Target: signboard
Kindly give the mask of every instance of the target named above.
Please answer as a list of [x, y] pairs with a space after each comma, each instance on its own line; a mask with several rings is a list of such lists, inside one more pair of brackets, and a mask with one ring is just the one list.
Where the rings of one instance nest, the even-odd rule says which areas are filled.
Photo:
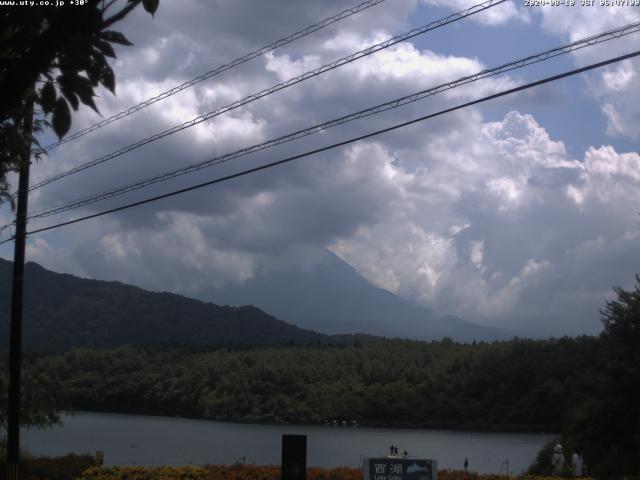
[[381, 457], [383, 458], [364, 458], [364, 480], [437, 480], [437, 460], [427, 459]]

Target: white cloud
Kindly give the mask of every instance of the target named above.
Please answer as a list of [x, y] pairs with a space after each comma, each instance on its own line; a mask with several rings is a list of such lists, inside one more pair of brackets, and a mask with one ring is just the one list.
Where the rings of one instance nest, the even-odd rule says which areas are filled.
[[[359, 229], [355, 236], [335, 242], [333, 249], [375, 283], [405, 296], [478, 321], [503, 323], [548, 333], [593, 332], [599, 328], [598, 314], [603, 292], [622, 277], [632, 279], [633, 267], [628, 265], [623, 275], [600, 271], [600, 263], [605, 258], [619, 266], [622, 258], [632, 259], [639, 248], [630, 240], [640, 233], [635, 211], [640, 203], [640, 158], [636, 153], [619, 154], [610, 146], [589, 150], [582, 161], [568, 159], [563, 143], [554, 141], [532, 116], [511, 112], [500, 122], [476, 125], [477, 135], [454, 145], [459, 151], [442, 159], [430, 153], [423, 157], [426, 180], [418, 171], [406, 189], [417, 198], [375, 225]], [[583, 318], [572, 318], [566, 311], [571, 301], [581, 302], [579, 311]], [[448, 200], [439, 205], [431, 202], [434, 193], [449, 190]], [[409, 231], [404, 226], [406, 221], [412, 221]]]
[[523, 115], [515, 111], [507, 114], [503, 122], [494, 122], [483, 126], [483, 132], [486, 138], [491, 141], [498, 149], [502, 158], [508, 161], [510, 166], [519, 169], [535, 165], [553, 168], [558, 167], [573, 167], [574, 163], [566, 161], [566, 151], [564, 145], [561, 141], [552, 141], [543, 127], [539, 125], [532, 116], [527, 114]]
[[[483, 12], [474, 15], [470, 18], [477, 22], [487, 25], [496, 26], [512, 21], [528, 23], [530, 20], [530, 16], [528, 12], [525, 8], [518, 8], [512, 0], [498, 5]], [[449, 8], [453, 10], [461, 11], [469, 8], [481, 2], [473, 0], [422, 0], [422, 2], [428, 5], [440, 6]]]
[[605, 71], [602, 75], [603, 82], [607, 90], [614, 92], [618, 92], [627, 88], [636, 76], [636, 73], [633, 65], [630, 61], [626, 60], [610, 71]]
[[[478, 110], [467, 109], [382, 136], [219, 185], [31, 239], [27, 256], [56, 270], [135, 283], [152, 289], [191, 292], [202, 286], [244, 282], [258, 271], [291, 262], [312, 262], [317, 249], [330, 248], [377, 285], [416, 301], [484, 323], [497, 323], [553, 333], [594, 332], [598, 328], [597, 311], [610, 286], [631, 279], [639, 248], [640, 157], [609, 145], [590, 148], [584, 155], [574, 153], [527, 112], [511, 111], [497, 121], [486, 121]], [[456, 51], [456, 55], [439, 52], [436, 41], [428, 50], [406, 42], [146, 147], [89, 172], [32, 193], [32, 210], [195, 162], [482, 70], [483, 60]], [[117, 98], [105, 93], [99, 101], [106, 116], [225, 61], [290, 32], [293, 17], [303, 26], [345, 6], [339, 2], [281, 2], [277, 5], [237, 1], [220, 8], [220, 15], [207, 16], [207, 4], [187, 0], [189, 8], [164, 3], [151, 28], [147, 17], [133, 18], [132, 40], [140, 46], [121, 55]], [[225, 104], [407, 28], [416, 0], [386, 2], [359, 17], [203, 83], [79, 141], [63, 146], [34, 168], [33, 182]], [[91, 213], [104, 208], [310, 150], [515, 85], [515, 79], [503, 76], [453, 90], [401, 109], [365, 119], [213, 169], [109, 203], [96, 205], [80, 212]], [[638, 87], [637, 63], [627, 62], [590, 78], [589, 91], [608, 115], [610, 134], [632, 137], [640, 122], [630, 122], [638, 107], [628, 94]], [[575, 20], [562, 10], [539, 12], [545, 30], [559, 36], [583, 35], [625, 19], [573, 9]], [[510, 3], [473, 18], [497, 27], [508, 22], [526, 22], [532, 15]], [[84, 110], [73, 122], [79, 127], [88, 125], [98, 117]], [[430, 1], [426, 3], [459, 10], [471, 3]], [[150, 59], [141, 58], [145, 51], [154, 52]], [[248, 21], [238, 29], [238, 17]]]
[[470, 260], [478, 269], [482, 269], [483, 252], [484, 246], [484, 240], [474, 241], [471, 245]]
[[306, 55], [299, 59], [293, 59], [288, 55], [275, 56], [272, 51], [264, 55], [267, 61], [266, 66], [267, 71], [276, 73], [280, 81], [285, 81], [289, 79], [300, 75], [308, 71], [314, 70], [322, 66], [321, 59], [318, 55]]
[[[533, 9], [542, 18], [542, 28], [548, 32], [570, 38], [571, 42], [577, 40], [638, 21], [639, 17], [636, 7], [622, 7], [600, 6], [597, 1], [593, 6], [589, 7], [559, 8], [555, 6], [545, 6]], [[580, 53], [580, 55], [590, 55], [588, 49]]]
[[[637, 120], [640, 115], [640, 102], [631, 100], [637, 93], [639, 82], [637, 72], [640, 62], [637, 58], [590, 73], [586, 76], [588, 89], [592, 97], [599, 101], [603, 113], [607, 120], [607, 133], [613, 137], [624, 137], [635, 139], [640, 138], [640, 126]], [[552, 34], [574, 41], [633, 23], [640, 21], [640, 13], [637, 8], [625, 6], [615, 7], [594, 5], [589, 7], [559, 9], [555, 7], [537, 8], [536, 12], [540, 15], [542, 28]], [[593, 47], [577, 50], [571, 54], [578, 65], [584, 65], [632, 52], [631, 45], [637, 44], [640, 34], [636, 33]]]
[[510, 178], [501, 177], [487, 182], [487, 186], [490, 191], [495, 193], [501, 200], [501, 204], [499, 208], [502, 210], [506, 210], [512, 206], [517, 207], [520, 199], [521, 199], [524, 187], [523, 183]]
[[391, 216], [376, 224], [363, 226], [350, 238], [338, 239], [331, 247], [332, 251], [353, 265], [366, 277], [378, 286], [427, 303], [431, 303], [441, 282], [455, 262], [455, 252], [452, 240], [447, 236], [429, 232], [419, 225], [404, 219], [406, 211], [396, 216]]
[[635, 139], [640, 138], [640, 126], [636, 120], [640, 114], [640, 105], [636, 102], [630, 100], [640, 84], [637, 73], [640, 63], [637, 59], [632, 60], [626, 60], [620, 63], [604, 69], [599, 73], [588, 76], [588, 91], [592, 97], [598, 100], [601, 106], [601, 110], [607, 120], [607, 134], [613, 137], [624, 137]]

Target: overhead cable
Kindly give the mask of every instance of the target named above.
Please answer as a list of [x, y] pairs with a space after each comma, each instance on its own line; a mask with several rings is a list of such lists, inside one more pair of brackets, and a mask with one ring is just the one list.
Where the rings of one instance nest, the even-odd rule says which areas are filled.
[[252, 153], [308, 136], [345, 123], [400, 107], [437, 94], [452, 89], [483, 79], [547, 60], [552, 58], [640, 31], [640, 22], [636, 22], [573, 42], [569, 44], [525, 57], [490, 69], [486, 69], [472, 75], [465, 76], [451, 82], [446, 83], [383, 103], [375, 106], [285, 135], [201, 162], [150, 177], [127, 185], [89, 196], [32, 214], [28, 218], [29, 220], [51, 216], [125, 194], [142, 188], [232, 160]]
[[278, 40], [217, 67], [186, 82], [172, 88], [103, 120], [45, 147], [43, 151], [49, 151], [63, 144], [79, 138], [100, 128], [130, 115], [166, 98], [170, 97], [201, 82], [276, 49], [286, 45], [344, 19], [387, 0], [367, 0], [351, 8], [342, 11], [337, 14]]
[[[52, 225], [32, 230], [26, 233], [30, 235], [55, 229], [146, 204], [234, 179], [313, 155], [322, 152], [340, 147], [427, 120], [448, 113], [531, 88], [585, 72], [621, 61], [639, 56], [640, 50], [634, 52], [589, 65], [522, 85], [452, 107], [408, 121], [330, 145], [256, 167], [177, 190], [120, 206], [100, 212]], [[0, 245], [8, 242], [13, 238], [1, 241]]]
[[41, 181], [31, 186], [30, 191], [34, 190], [71, 175], [113, 159], [147, 144], [186, 129], [279, 91], [301, 82], [342, 66], [406, 40], [491, 8], [508, 0], [487, 0], [462, 11], [455, 13], [446, 17], [376, 44], [313, 70], [309, 71], [227, 105], [161, 132], [141, 140], [108, 154]]

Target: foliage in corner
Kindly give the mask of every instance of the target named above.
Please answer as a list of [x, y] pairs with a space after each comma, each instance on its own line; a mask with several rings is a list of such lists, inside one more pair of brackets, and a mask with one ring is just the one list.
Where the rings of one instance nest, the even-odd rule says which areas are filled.
[[[37, 368], [33, 368], [23, 373], [21, 389], [21, 426], [28, 428], [33, 427], [47, 427], [52, 426], [60, 422], [60, 412], [67, 409], [67, 404], [61, 388], [61, 384], [56, 376]], [[7, 410], [8, 400], [8, 370], [5, 362], [0, 362], [0, 433], [7, 433], [8, 414]]]
[[578, 408], [574, 414], [569, 434], [583, 451], [585, 458], [590, 458], [590, 472], [598, 476], [609, 478], [626, 476], [632, 474], [640, 474], [640, 403], [640, 276], [636, 275], [636, 285], [629, 291], [619, 287], [614, 287], [616, 298], [607, 302], [606, 306], [601, 312], [604, 330], [601, 335], [604, 351], [603, 359], [598, 369], [597, 388], [590, 392], [589, 401]]
[[[25, 478], [28, 480], [74, 480], [83, 474], [83, 472], [95, 465], [95, 458], [87, 454], [67, 454], [63, 456], [56, 457], [21, 455], [22, 462], [21, 467], [21, 478]], [[0, 476], [0, 480], [4, 480], [4, 477]], [[0, 472], [3, 470], [0, 463]]]
[[[24, 152], [34, 144], [43, 152], [34, 135], [50, 126], [60, 139], [69, 132], [71, 124], [71, 110], [78, 110], [80, 102], [98, 112], [94, 99], [96, 89], [100, 84], [115, 94], [116, 79], [107, 59], [116, 57], [113, 45], [132, 45], [122, 33], [111, 30], [112, 25], [124, 18], [141, 3], [146, 11], [154, 15], [160, 0], [128, 0], [125, 5], [112, 0], [104, 2], [92, 1], [73, 8], [53, 8], [49, 6], [35, 6], [27, 8], [7, 8], [0, 10], [0, 114], [0, 196], [7, 197], [8, 188], [6, 177], [8, 172], [17, 170]], [[25, 118], [31, 114], [32, 106], [35, 112], [33, 132], [23, 126]]]

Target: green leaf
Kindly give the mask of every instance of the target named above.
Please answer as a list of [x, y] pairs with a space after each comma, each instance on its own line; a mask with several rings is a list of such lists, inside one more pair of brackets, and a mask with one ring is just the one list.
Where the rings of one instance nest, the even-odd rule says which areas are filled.
[[73, 76], [69, 74], [63, 75], [57, 77], [58, 84], [60, 85], [61, 91], [64, 96], [70, 103], [74, 110], [77, 110], [79, 105], [78, 97], [76, 95], [74, 91], [73, 84]]
[[105, 64], [101, 70], [100, 79], [100, 83], [103, 85], [113, 93], [115, 94], [115, 77], [113, 71], [109, 66]]
[[56, 91], [53, 83], [49, 80], [43, 87], [40, 93], [40, 103], [45, 113], [49, 113], [54, 110], [56, 99]]
[[86, 71], [92, 84], [96, 87], [98, 82], [103, 85], [113, 93], [115, 93], [115, 77], [111, 68], [108, 64], [104, 56], [98, 51], [94, 50], [91, 55], [92, 63], [92, 68]]
[[71, 105], [74, 110], [78, 110], [79, 105], [79, 101], [77, 96], [73, 91], [68, 88], [62, 88], [62, 92], [64, 96]]
[[[91, 83], [94, 87], [98, 85], [100, 79], [101, 71], [101, 67], [95, 60], [92, 55], [90, 59], [89, 64], [86, 70], [87, 75]], [[93, 54], [96, 56], [98, 54]]]
[[52, 124], [54, 131], [60, 140], [69, 131], [71, 124], [71, 114], [67, 102], [63, 97], [58, 97], [53, 113]]
[[159, 0], [143, 0], [143, 6], [146, 11], [153, 15], [154, 15], [159, 5]]
[[116, 58], [116, 56], [114, 51], [111, 45], [107, 42], [97, 39], [93, 42], [95, 47], [99, 49], [104, 55], [112, 58]]
[[77, 71], [81, 67], [86, 65], [88, 57], [92, 51], [92, 45], [88, 43], [74, 43], [70, 46], [64, 49], [63, 53], [60, 57], [60, 67], [62, 71]]
[[92, 98], [95, 96], [90, 80], [84, 77], [78, 76], [74, 78], [74, 91], [78, 96], [82, 102], [84, 104], [92, 108], [96, 113], [100, 113], [97, 108]]
[[131, 46], [134, 44], [128, 40], [122, 33], [114, 31], [104, 31], [99, 34], [99, 37], [108, 42], [114, 43], [127, 46]]

